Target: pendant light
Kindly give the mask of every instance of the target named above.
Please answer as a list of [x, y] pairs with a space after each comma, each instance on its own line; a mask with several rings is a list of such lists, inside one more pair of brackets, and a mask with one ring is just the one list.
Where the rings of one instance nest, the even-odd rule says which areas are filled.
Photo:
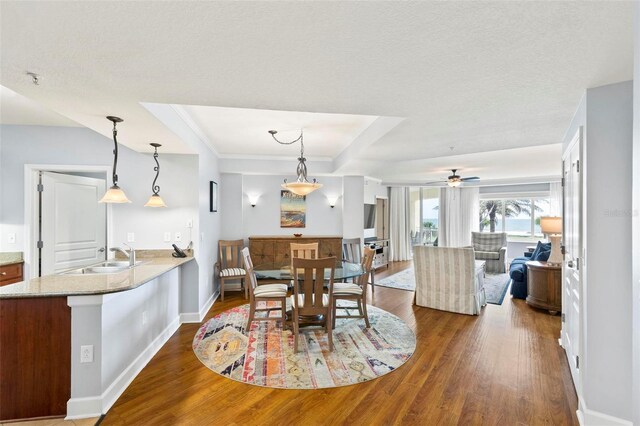
[[156, 174], [152, 184], [152, 190], [153, 194], [145, 205], [145, 207], [167, 207], [162, 199], [159, 194], [160, 188], [156, 183], [159, 176], [159, 170], [160, 168], [158, 160], [158, 147], [161, 147], [161, 144], [155, 143], [149, 143], [155, 150], [153, 156], [156, 163], [154, 170]]
[[115, 147], [113, 151], [114, 157], [113, 165], [112, 182], [113, 184], [98, 203], [129, 203], [131, 202], [126, 196], [122, 189], [117, 185], [118, 181], [117, 171], [118, 149], [116, 124], [123, 121], [121, 118], [113, 116], [107, 116], [106, 118], [113, 123], [113, 138]]
[[290, 145], [300, 141], [301, 147], [300, 157], [298, 159], [299, 163], [296, 170], [297, 176], [297, 182], [288, 183], [286, 178], [281, 186], [281, 187], [297, 195], [304, 196], [322, 187], [323, 185], [319, 183], [314, 178], [312, 182], [307, 181], [307, 168], [305, 163], [306, 159], [304, 155], [303, 133], [301, 129], [301, 135], [296, 139], [290, 142], [282, 142], [276, 138], [277, 130], [270, 130], [268, 131], [276, 142], [283, 145]]

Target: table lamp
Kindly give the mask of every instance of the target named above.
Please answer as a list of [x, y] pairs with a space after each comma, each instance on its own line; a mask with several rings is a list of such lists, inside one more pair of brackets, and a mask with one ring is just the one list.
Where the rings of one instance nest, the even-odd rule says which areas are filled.
[[551, 252], [548, 261], [549, 264], [560, 265], [563, 261], [560, 244], [562, 233], [562, 217], [540, 217], [540, 226], [543, 233], [546, 234], [551, 242]]

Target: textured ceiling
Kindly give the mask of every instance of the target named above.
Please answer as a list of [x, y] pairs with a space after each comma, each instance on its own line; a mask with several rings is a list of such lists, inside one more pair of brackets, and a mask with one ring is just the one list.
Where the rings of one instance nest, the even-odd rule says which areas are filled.
[[[585, 88], [632, 79], [632, 2], [245, 2], [4, 2], [0, 3], [1, 84], [35, 100], [60, 114], [109, 136], [110, 124], [103, 116], [113, 114], [124, 117], [118, 139], [134, 149], [145, 150], [150, 141], [160, 142], [171, 152], [189, 152], [187, 147], [139, 103], [143, 102], [407, 118], [352, 160], [354, 170], [364, 164], [371, 172], [386, 167], [391, 159], [403, 170], [402, 163], [450, 155], [452, 145], [458, 155], [504, 149], [559, 143]], [[42, 74], [42, 84], [34, 87], [24, 73], [28, 70]], [[221, 145], [233, 143], [220, 133], [215, 140]]]

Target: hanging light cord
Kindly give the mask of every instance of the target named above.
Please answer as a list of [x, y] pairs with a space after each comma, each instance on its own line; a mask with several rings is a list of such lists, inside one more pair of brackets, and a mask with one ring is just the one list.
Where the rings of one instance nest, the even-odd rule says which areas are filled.
[[[303, 130], [298, 138], [290, 142], [284, 142], [277, 139], [275, 135], [278, 132], [274, 130], [270, 130], [269, 132], [274, 140], [280, 144], [285, 145], [291, 145], [299, 141], [301, 144], [301, 148], [300, 157], [298, 158], [299, 162], [296, 172], [297, 172], [297, 181], [300, 182], [308, 183], [307, 174], [307, 168], [305, 163], [306, 159], [304, 155]], [[313, 183], [316, 183], [316, 179], [313, 179]], [[287, 183], [287, 179], [284, 179], [284, 182]]]
[[113, 124], [113, 136], [114, 144], [115, 146], [113, 151], [114, 157], [113, 168], [112, 177], [113, 185], [114, 187], [118, 187], [117, 183], [118, 179], [118, 177], [116, 173], [117, 168], [118, 154], [117, 131], [116, 126], [116, 121], [114, 121]]
[[152, 186], [152, 190], [154, 195], [158, 195], [160, 190], [160, 188], [156, 183], [157, 180], [159, 176], [159, 170], [160, 168], [158, 160], [158, 156], [157, 147], [153, 147], [155, 148], [155, 153], [154, 151], [153, 157], [157, 165], [154, 167], [154, 171], [156, 171], [156, 175], [153, 181]]

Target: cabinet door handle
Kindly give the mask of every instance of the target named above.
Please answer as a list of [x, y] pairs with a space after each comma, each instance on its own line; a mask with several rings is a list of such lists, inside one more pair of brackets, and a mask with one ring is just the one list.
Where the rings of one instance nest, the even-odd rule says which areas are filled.
[[7, 272], [1, 272], [0, 275], [5, 276], [7, 275]]

